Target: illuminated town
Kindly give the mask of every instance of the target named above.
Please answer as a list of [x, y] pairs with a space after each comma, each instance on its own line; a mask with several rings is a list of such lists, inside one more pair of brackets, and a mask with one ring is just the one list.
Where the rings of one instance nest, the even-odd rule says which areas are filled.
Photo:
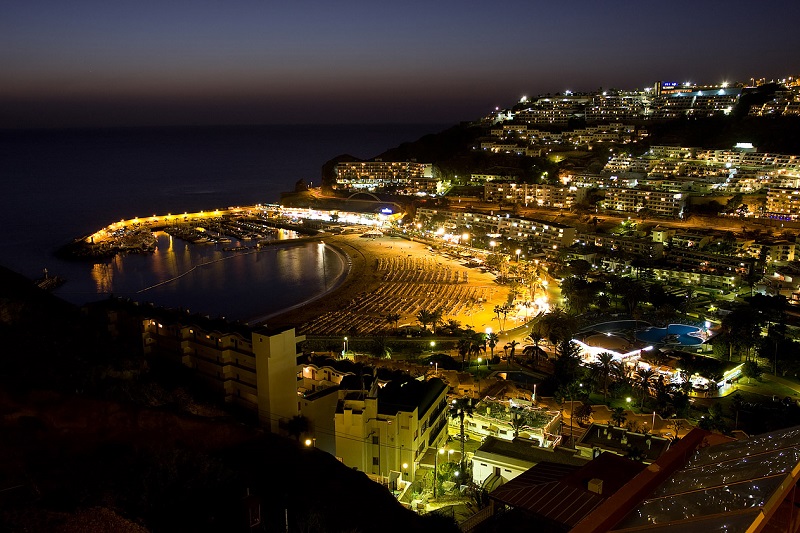
[[[160, 234], [233, 254], [259, 254], [273, 247], [315, 243], [325, 277], [325, 251], [335, 250], [348, 260], [348, 273], [316, 301], [246, 324], [116, 297], [86, 306], [116, 337], [140, 343], [144, 360], [185, 369], [221, 409], [232, 409], [254, 426], [290, 439], [302, 453], [326, 453], [417, 515], [446, 516], [463, 532], [516, 531], [526, 523], [536, 530], [579, 532], [669, 530], [685, 527], [733, 531], [798, 531], [795, 490], [800, 476], [798, 402], [800, 273], [797, 232], [800, 225], [800, 154], [764, 150], [747, 134], [725, 147], [656, 141], [665, 125], [679, 121], [796, 120], [800, 114], [800, 82], [791, 79], [710, 85], [659, 81], [643, 90], [556, 94], [523, 99], [462, 127], [473, 133], [465, 151], [482, 164], [467, 168], [439, 161], [374, 159], [337, 162], [321, 187], [302, 187], [275, 203], [126, 218], [75, 240], [63, 252], [82, 259], [153, 253]], [[251, 531], [261, 524], [260, 505], [249, 500]]]

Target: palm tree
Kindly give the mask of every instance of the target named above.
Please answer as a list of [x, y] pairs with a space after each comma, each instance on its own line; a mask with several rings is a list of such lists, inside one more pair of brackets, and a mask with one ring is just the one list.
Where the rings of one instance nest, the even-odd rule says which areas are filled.
[[574, 423], [574, 404], [575, 400], [586, 394], [582, 387], [582, 384], [577, 381], [572, 382], [561, 386], [556, 392], [556, 396], [561, 398], [561, 401], [569, 399], [570, 403], [570, 446], [574, 446], [574, 439], [573, 435]]
[[524, 339], [530, 341], [533, 345], [533, 351], [538, 360], [539, 348], [539, 343], [545, 338], [540, 332], [536, 331], [531, 331], [529, 335]]
[[644, 400], [646, 395], [648, 394], [651, 383], [656, 375], [655, 371], [649, 368], [645, 369], [642, 369], [637, 372], [638, 385], [642, 391], [642, 397], [640, 405], [640, 409], [644, 408]]
[[545, 314], [539, 319], [538, 324], [539, 330], [550, 342], [554, 346], [565, 340], [571, 339], [576, 327], [576, 321], [574, 317], [568, 315], [564, 309], [556, 306], [550, 312]]
[[386, 322], [387, 321], [390, 325], [394, 323], [395, 334], [397, 331], [399, 326], [398, 325], [401, 315], [397, 313], [390, 313], [385, 315]]
[[518, 346], [519, 342], [515, 340], [512, 340], [506, 344], [505, 347], [506, 348], [510, 350], [510, 352], [507, 359], [507, 366], [511, 366], [510, 365], [514, 358], [515, 354], [516, 346]]
[[479, 353], [485, 352], [485, 346], [482, 339], [475, 338], [471, 343], [469, 353], [470, 357], [470, 361], [473, 356], [477, 358], [481, 354]]
[[617, 426], [615, 427], [620, 427], [626, 422], [627, 418], [627, 414], [626, 410], [622, 407], [616, 407], [612, 409], [610, 417], [611, 422]]
[[441, 309], [437, 309], [431, 312], [432, 326], [433, 332], [436, 333], [437, 325], [441, 323], [443, 318], [443, 312]]
[[585, 367], [582, 366], [580, 357], [581, 349], [576, 343], [570, 340], [566, 340], [559, 343], [557, 347], [557, 356], [554, 362], [553, 376], [559, 384], [565, 385], [582, 379], [585, 373]]
[[494, 357], [494, 349], [499, 342], [499, 335], [493, 332], [486, 334], [485, 338], [490, 350], [492, 360]]
[[460, 338], [457, 344], [458, 353], [461, 357], [462, 361], [462, 370], [465, 364], [467, 356], [471, 354], [471, 348], [473, 341], [469, 338]]
[[434, 322], [436, 318], [433, 312], [426, 309], [422, 309], [416, 314], [416, 318], [426, 331], [428, 324], [434, 323], [434, 330], [435, 328], [435, 324]]
[[612, 354], [608, 352], [601, 352], [598, 356], [597, 368], [599, 372], [602, 383], [604, 398], [604, 404], [607, 400], [608, 390], [608, 383], [612, 370], [614, 359]]
[[451, 404], [449, 413], [451, 419], [458, 419], [460, 426], [460, 443], [461, 459], [460, 468], [463, 475], [464, 471], [465, 457], [465, 452], [464, 448], [465, 444], [465, 426], [464, 421], [466, 416], [472, 418], [474, 407], [471, 398], [461, 397], [463, 398], [454, 399]]
[[477, 356], [485, 349], [484, 344], [484, 338], [483, 334], [479, 334], [469, 330], [466, 335], [459, 340], [457, 345], [459, 354], [462, 358], [462, 370], [465, 365], [473, 356]]

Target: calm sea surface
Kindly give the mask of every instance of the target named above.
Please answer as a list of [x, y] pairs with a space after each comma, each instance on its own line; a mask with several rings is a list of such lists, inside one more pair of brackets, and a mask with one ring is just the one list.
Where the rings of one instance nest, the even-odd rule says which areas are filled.
[[75, 237], [92, 232], [118, 219], [275, 202], [283, 191], [292, 190], [299, 179], [319, 184], [322, 164], [343, 153], [368, 159], [389, 148], [447, 128], [442, 125], [303, 126], [72, 130], [0, 131], [0, 232], [0, 263], [31, 278], [41, 277], [43, 269], [69, 280], [55, 294], [78, 304], [105, 298], [111, 294], [231, 319], [248, 320], [264, 317], [320, 295], [346, 272], [346, 259], [318, 244], [272, 247], [265, 251], [247, 254], [226, 252], [221, 248], [237, 245], [191, 245], [160, 233], [158, 249], [154, 255], [126, 255], [96, 264], [58, 260], [52, 252]]

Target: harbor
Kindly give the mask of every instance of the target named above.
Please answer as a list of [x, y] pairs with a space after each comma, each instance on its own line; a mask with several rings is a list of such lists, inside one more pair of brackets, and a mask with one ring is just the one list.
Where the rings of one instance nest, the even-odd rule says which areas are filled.
[[195, 245], [222, 244], [225, 251], [243, 251], [256, 249], [280, 241], [297, 239], [299, 235], [316, 235], [316, 230], [303, 227], [302, 223], [288, 224], [277, 217], [275, 207], [257, 205], [248, 207], [190, 213], [179, 215], [172, 214], [142, 218], [137, 217], [113, 223], [89, 235], [78, 238], [60, 250], [60, 255], [74, 259], [108, 259], [121, 253], [134, 254], [152, 254], [157, 248], [157, 233], [162, 232]]

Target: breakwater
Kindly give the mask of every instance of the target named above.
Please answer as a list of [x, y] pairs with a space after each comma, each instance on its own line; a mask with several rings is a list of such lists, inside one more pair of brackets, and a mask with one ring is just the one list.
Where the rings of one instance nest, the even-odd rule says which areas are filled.
[[257, 205], [219, 210], [180, 214], [154, 215], [150, 217], [122, 220], [113, 223], [91, 234], [76, 239], [61, 249], [59, 255], [69, 258], [105, 259], [120, 253], [152, 253], [156, 247], [155, 232], [162, 231], [193, 244], [232, 244], [226, 248], [232, 251], [256, 250], [261, 247], [296, 238], [295, 234], [287, 234], [286, 231], [314, 236], [318, 231], [281, 220], [278, 207]]

